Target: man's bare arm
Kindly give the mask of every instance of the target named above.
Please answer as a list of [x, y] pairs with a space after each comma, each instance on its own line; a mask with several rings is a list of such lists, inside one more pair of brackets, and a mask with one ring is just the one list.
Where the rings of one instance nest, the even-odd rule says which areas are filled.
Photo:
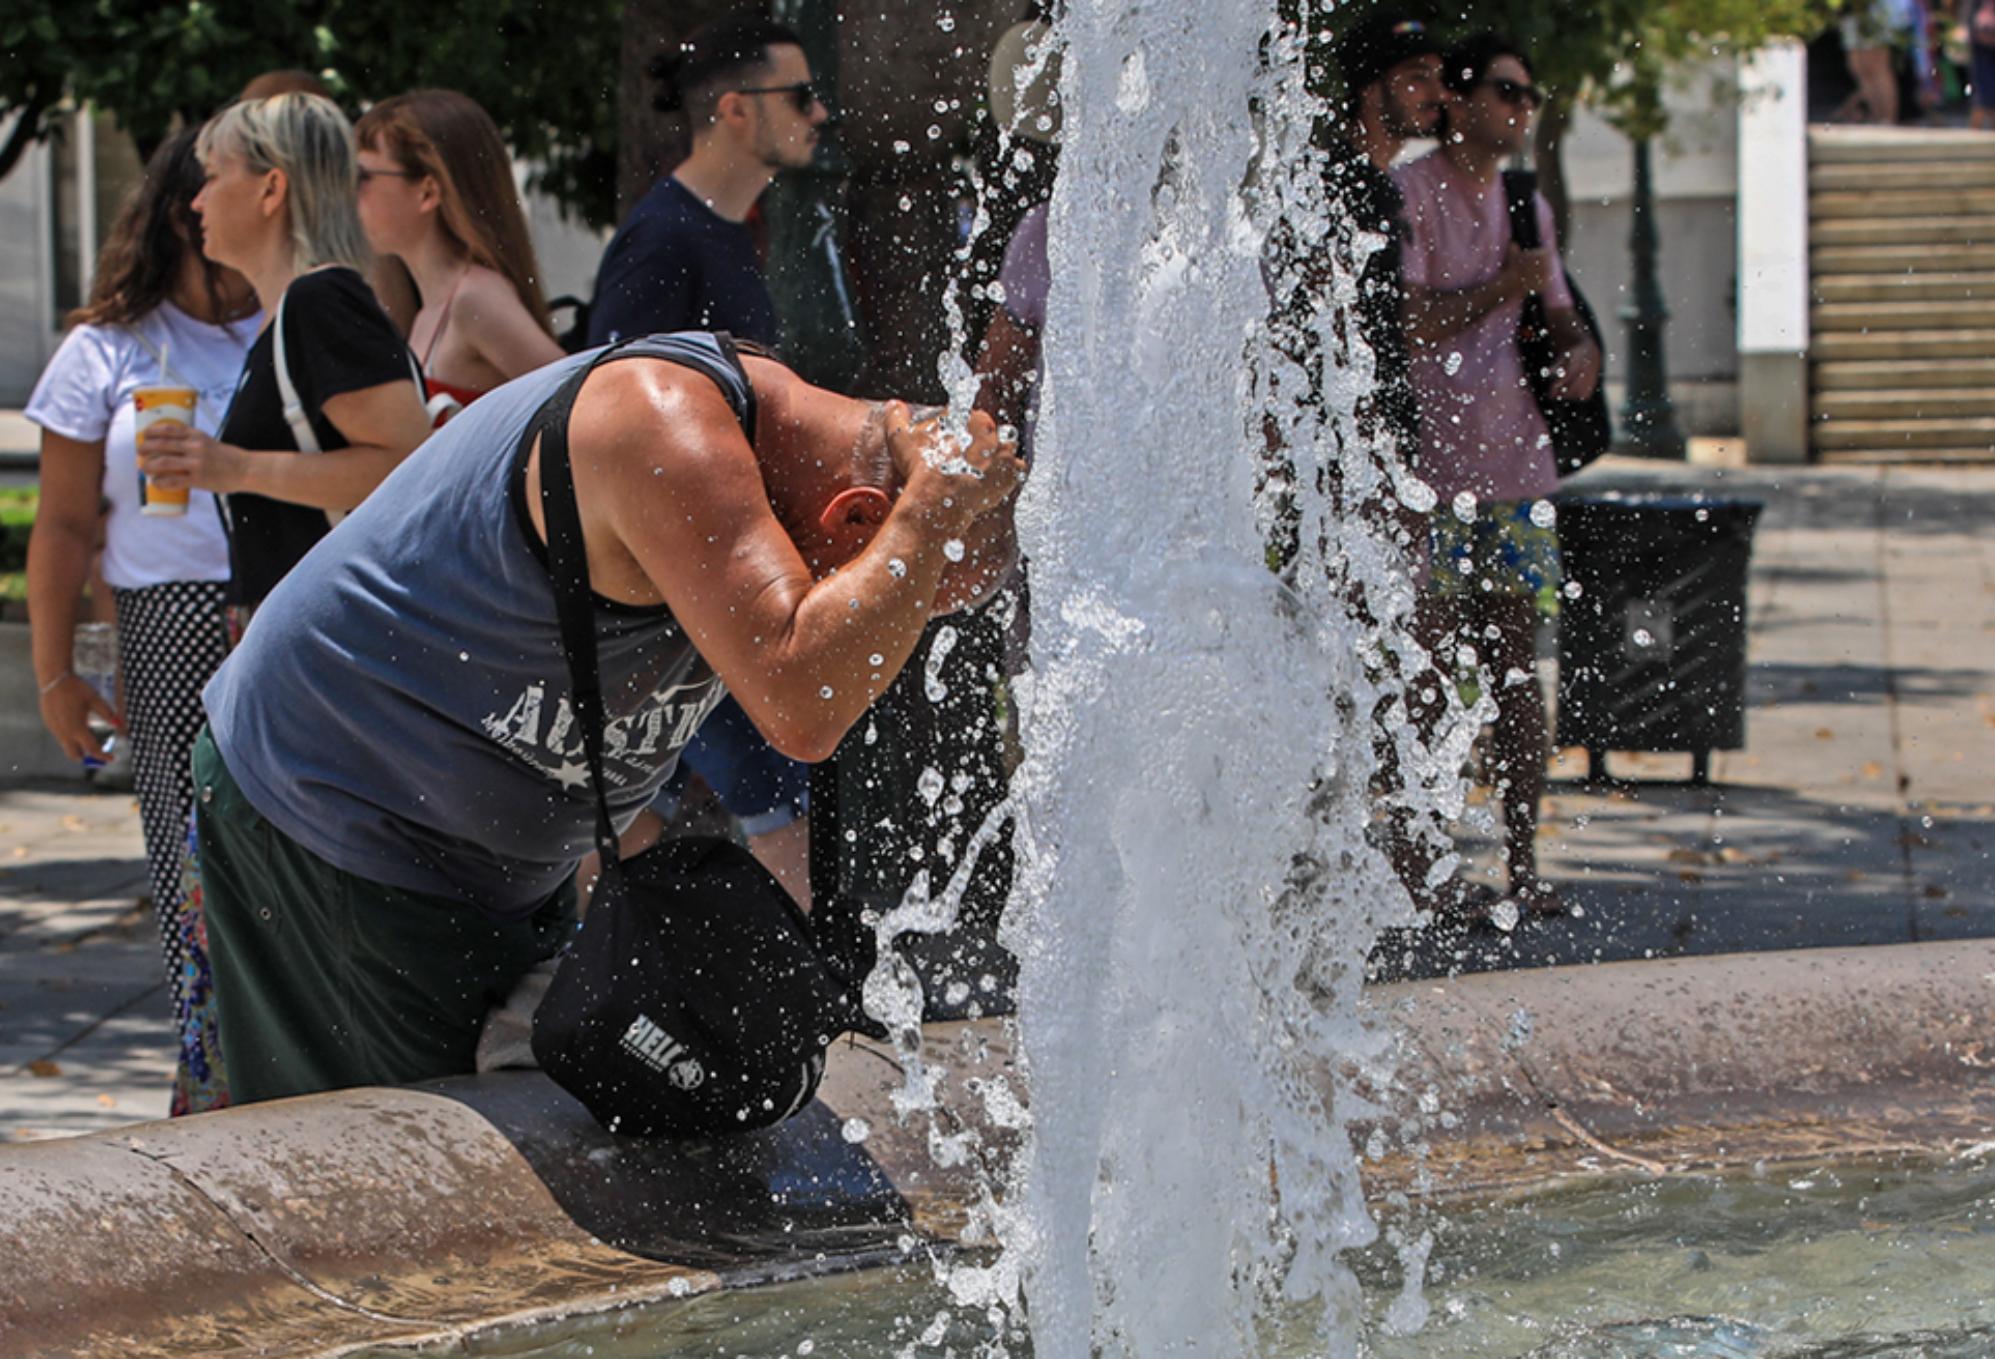
[[[824, 759], [906, 663], [931, 616], [950, 561], [944, 544], [972, 540], [986, 509], [1003, 514], [1023, 469], [1013, 450], [1000, 447], [988, 416], [972, 417], [977, 439], [967, 458], [984, 476], [946, 474], [920, 461], [868, 547], [838, 573], [818, 582], [773, 512], [756, 457], [718, 392], [692, 394], [650, 364], [618, 364], [589, 379], [589, 401], [578, 404], [572, 441], [578, 493], [591, 534], [592, 575], [602, 552], [627, 552], [763, 734], [780, 752], [802, 760]], [[904, 407], [889, 416], [889, 433], [904, 449], [911, 439]], [[614, 541], [597, 548], [597, 524], [606, 524]]]
[[1435, 346], [1472, 327], [1495, 309], [1545, 287], [1551, 259], [1549, 250], [1524, 251], [1512, 245], [1498, 274], [1487, 282], [1456, 290], [1437, 289], [1410, 283], [1406, 289], [1405, 321], [1408, 335], [1415, 348]]

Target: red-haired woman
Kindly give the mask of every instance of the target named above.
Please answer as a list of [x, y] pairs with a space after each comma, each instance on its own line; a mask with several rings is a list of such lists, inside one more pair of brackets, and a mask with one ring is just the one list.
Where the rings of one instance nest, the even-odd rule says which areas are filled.
[[183, 911], [182, 856], [192, 802], [190, 751], [203, 721], [201, 690], [227, 652], [223, 597], [230, 574], [229, 549], [214, 496], [195, 490], [183, 516], [149, 517], [141, 513], [132, 392], [140, 386], [179, 385], [196, 391], [195, 425], [212, 433], [220, 424], [259, 324], [257, 298], [241, 274], [203, 259], [193, 201], [204, 183], [192, 128], [161, 145], [100, 250], [90, 301], [70, 318], [72, 328], [39, 380], [25, 414], [41, 428], [40, 495], [28, 562], [32, 644], [44, 722], [66, 752], [78, 758], [102, 754], [87, 724], [92, 713], [110, 718], [109, 706], [72, 672], [76, 606], [106, 505], [104, 571], [116, 602], [125, 725], [134, 750], [134, 769], [154, 902], [181, 1036], [181, 1058], [172, 1112], [196, 1112], [225, 1100], [207, 1008], [208, 969], [199, 912]]
[[375, 252], [396, 255], [408, 266], [424, 302], [408, 335], [412, 349], [418, 353], [437, 423], [495, 386], [561, 357], [540, 291], [538, 268], [506, 147], [490, 117], [470, 98], [450, 90], [418, 90], [377, 103], [355, 126], [359, 153], [359, 218]]

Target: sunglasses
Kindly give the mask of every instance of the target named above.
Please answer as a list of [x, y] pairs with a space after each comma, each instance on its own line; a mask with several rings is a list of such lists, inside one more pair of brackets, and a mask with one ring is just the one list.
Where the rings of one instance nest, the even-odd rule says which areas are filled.
[[1544, 91], [1539, 86], [1500, 78], [1484, 80], [1478, 83], [1493, 90], [1501, 101], [1514, 107], [1521, 106], [1536, 109], [1543, 104], [1545, 97]]
[[812, 80], [787, 85], [743, 88], [738, 93], [755, 95], [764, 94], [783, 94], [789, 96], [797, 112], [801, 114], [808, 114], [818, 99]]

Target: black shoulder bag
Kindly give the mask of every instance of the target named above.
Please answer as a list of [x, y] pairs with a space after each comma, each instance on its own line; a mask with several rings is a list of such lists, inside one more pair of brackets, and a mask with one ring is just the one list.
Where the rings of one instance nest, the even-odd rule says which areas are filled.
[[[1612, 444], [1612, 432], [1603, 379], [1588, 399], [1570, 401], [1549, 395], [1559, 354], [1550, 333], [1545, 305], [1535, 293], [1525, 299], [1517, 340], [1528, 382], [1549, 429], [1559, 476], [1572, 476], [1604, 454]], [[1542, 246], [1535, 203], [1537, 189], [1535, 171], [1504, 171], [1503, 178], [1511, 236], [1520, 248], [1534, 251]], [[1605, 347], [1595, 313], [1568, 272], [1564, 276], [1580, 319], [1605, 355]]]
[[596, 807], [596, 845], [603, 864], [586, 919], [534, 1016], [531, 1047], [540, 1066], [612, 1132], [643, 1136], [712, 1137], [769, 1126], [802, 1109], [817, 1089], [827, 1045], [856, 1022], [859, 1009], [812, 945], [807, 919], [779, 883], [746, 850], [726, 839], [673, 839], [622, 863], [608, 805], [604, 772], [604, 711], [584, 544], [567, 445], [568, 418], [583, 381], [612, 349], [568, 378], [523, 436], [522, 450], [538, 436], [549, 570]]

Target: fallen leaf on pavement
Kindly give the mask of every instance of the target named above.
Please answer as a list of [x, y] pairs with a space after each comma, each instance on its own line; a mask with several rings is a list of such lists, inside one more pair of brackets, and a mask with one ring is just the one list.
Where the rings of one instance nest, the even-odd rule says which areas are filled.
[[1676, 874], [1679, 881], [1689, 884], [1700, 884], [1703, 880], [1703, 874], [1693, 869], [1682, 869]]
[[33, 1075], [39, 1077], [53, 1077], [61, 1075], [61, 1068], [56, 1062], [46, 1059], [34, 1059], [27, 1064], [27, 1070]]
[[81, 816], [74, 814], [68, 814], [63, 817], [61, 823], [64, 829], [74, 831], [80, 831], [87, 828], [87, 823]]
[[1829, 727], [1817, 728], [1814, 734], [1817, 740], [1830, 740], [1834, 738], [1834, 733]]
[[1671, 863], [1703, 865], [1713, 861], [1708, 852], [1692, 848], [1680, 847], [1669, 850], [1665, 857]]
[[97, 1097], [97, 1102], [103, 1107], [108, 1108], [115, 1107], [116, 1103], [116, 1097], [107, 1093], [100, 1093]]
[[1872, 779], [1881, 777], [1884, 772], [1882, 765], [1875, 761], [1866, 761], [1860, 771], [1861, 778]]
[[30, 852], [27, 846], [16, 845], [12, 848], [11, 853], [13, 858], [19, 859], [28, 857]]
[[1734, 846], [1726, 846], [1719, 850], [1718, 856], [1721, 862], [1732, 864], [1751, 862], [1751, 856], [1741, 848]]

